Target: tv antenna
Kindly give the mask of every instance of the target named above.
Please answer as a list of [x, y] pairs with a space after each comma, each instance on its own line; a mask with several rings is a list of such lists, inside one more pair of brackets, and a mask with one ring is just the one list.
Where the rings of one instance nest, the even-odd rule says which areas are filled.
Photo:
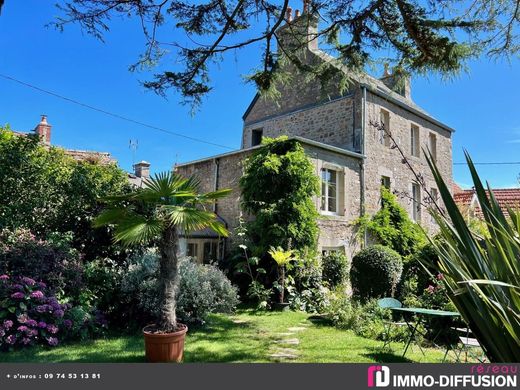
[[131, 138], [129, 141], [129, 148], [132, 152], [132, 169], [135, 164], [135, 160], [136, 152], [138, 148], [138, 139], [132, 140]]

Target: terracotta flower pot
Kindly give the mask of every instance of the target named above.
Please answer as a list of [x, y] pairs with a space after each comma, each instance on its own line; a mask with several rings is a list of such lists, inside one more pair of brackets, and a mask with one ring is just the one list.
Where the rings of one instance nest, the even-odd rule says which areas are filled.
[[143, 332], [145, 341], [145, 346], [146, 358], [148, 362], [181, 362], [183, 358], [184, 346], [184, 342], [188, 327], [183, 324], [178, 324], [180, 330], [170, 333], [154, 333], [153, 331], [154, 325], [149, 325], [143, 328]]

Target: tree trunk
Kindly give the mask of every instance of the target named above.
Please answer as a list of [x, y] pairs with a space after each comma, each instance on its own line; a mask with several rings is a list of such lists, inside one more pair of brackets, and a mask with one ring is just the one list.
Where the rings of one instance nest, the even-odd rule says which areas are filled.
[[159, 320], [159, 330], [165, 332], [172, 332], [177, 330], [176, 307], [176, 297], [178, 286], [178, 235], [175, 227], [168, 227], [163, 232], [160, 243], [160, 272], [159, 277], [161, 313]]
[[280, 303], [284, 303], [284, 299], [285, 281], [285, 268], [283, 265], [281, 268], [281, 286], [280, 299]]

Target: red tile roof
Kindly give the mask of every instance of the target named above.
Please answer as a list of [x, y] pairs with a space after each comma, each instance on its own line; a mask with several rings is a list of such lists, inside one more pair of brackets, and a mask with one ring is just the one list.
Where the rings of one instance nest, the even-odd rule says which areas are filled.
[[462, 190], [462, 189], [458, 192], [454, 192], [454, 193], [453, 197], [456, 203], [465, 205], [469, 205], [473, 197], [474, 191], [475, 190]]
[[[520, 210], [520, 188], [508, 188], [506, 189], [494, 189], [492, 190], [495, 197], [503, 212], [507, 214], [507, 209], [510, 208], [517, 210]], [[461, 192], [454, 194], [454, 199], [457, 204], [464, 206], [470, 206], [475, 192], [472, 188], [472, 190], [464, 190]], [[476, 216], [481, 217], [482, 213], [479, 203], [475, 205], [474, 213]], [[489, 197], [489, 193], [487, 190], [486, 193]]]
[[453, 182], [452, 186], [452, 190], [453, 194], [457, 194], [464, 191], [457, 183]]

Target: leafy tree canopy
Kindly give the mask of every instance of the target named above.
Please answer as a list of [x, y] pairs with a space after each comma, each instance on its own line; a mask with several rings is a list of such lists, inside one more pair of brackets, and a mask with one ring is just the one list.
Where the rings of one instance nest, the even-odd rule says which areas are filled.
[[114, 164], [105, 165], [94, 161], [77, 161], [66, 155], [63, 149], [43, 146], [36, 135], [18, 136], [7, 128], [0, 127], [0, 191], [0, 229], [28, 228], [39, 237], [45, 237], [54, 232], [74, 232], [74, 246], [89, 258], [112, 255], [110, 247], [110, 237], [107, 230], [96, 230], [91, 227], [93, 218], [99, 211], [98, 199], [109, 194], [125, 192], [129, 190], [129, 184], [125, 173]]
[[260, 255], [265, 254], [271, 246], [287, 248], [290, 244], [295, 250], [302, 250], [306, 248], [315, 249], [317, 242], [318, 229], [316, 221], [318, 216], [312, 197], [319, 193], [319, 180], [314, 171], [314, 167], [299, 143], [286, 137], [280, 137], [276, 139], [265, 138], [263, 142], [263, 147], [257, 150], [245, 161], [245, 172], [240, 182], [242, 192], [244, 209], [255, 216], [255, 221], [251, 223], [249, 230], [252, 240], [256, 245], [255, 251]]
[[[519, 54], [518, 27], [520, 20], [520, 0], [472, 0], [464, 2], [457, 0], [333, 0], [304, 0], [304, 18], [315, 14], [324, 25], [317, 37], [324, 48], [353, 70], [359, 70], [375, 62], [387, 62], [395, 67], [397, 76], [415, 73], [437, 72], [449, 76], [463, 69], [467, 59], [477, 55], [506, 56]], [[249, 78], [263, 91], [271, 89], [281, 57], [280, 53], [291, 53], [295, 47], [285, 48], [279, 29], [284, 23], [290, 4], [289, 0], [266, 1], [250, 0], [204, 0], [200, 1], [156, 0], [66, 0], [57, 5], [62, 11], [54, 25], [61, 29], [68, 24], [77, 23], [87, 32], [100, 39], [109, 31], [112, 19], [120, 16], [138, 19], [146, 40], [142, 55], [131, 68], [155, 67], [167, 52], [173, 59], [166, 69], [144, 85], [163, 95], [168, 88], [179, 90], [187, 102], [198, 104], [203, 96], [211, 90], [210, 65], [223, 61], [227, 52], [236, 53], [239, 49], [254, 45], [262, 48], [258, 67]], [[330, 79], [331, 67], [302, 67], [296, 56], [288, 55], [291, 62], [321, 78]]]

